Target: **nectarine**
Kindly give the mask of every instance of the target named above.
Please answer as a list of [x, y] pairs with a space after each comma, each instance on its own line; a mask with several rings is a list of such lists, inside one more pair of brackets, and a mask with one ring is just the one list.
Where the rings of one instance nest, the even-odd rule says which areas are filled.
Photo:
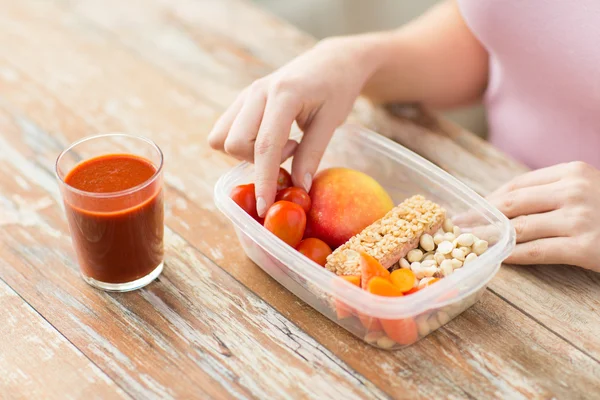
[[333, 248], [337, 248], [363, 229], [383, 216], [392, 209], [394, 205], [389, 195], [381, 185], [373, 178], [359, 171], [345, 168], [330, 168], [316, 174], [309, 194], [312, 202], [312, 207], [307, 216], [307, 234], [322, 240]]

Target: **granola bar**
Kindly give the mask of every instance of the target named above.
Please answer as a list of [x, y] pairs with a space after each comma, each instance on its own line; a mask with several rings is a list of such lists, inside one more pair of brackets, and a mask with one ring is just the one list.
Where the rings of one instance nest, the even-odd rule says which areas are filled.
[[445, 210], [435, 203], [426, 199], [419, 194], [409, 198], [391, 210], [382, 218], [367, 227], [333, 252], [327, 259], [326, 268], [338, 275], [360, 275], [359, 251], [363, 251], [377, 259], [384, 267], [389, 268], [403, 257], [412, 249], [418, 247], [420, 236], [426, 233], [433, 234], [441, 227], [445, 218]]

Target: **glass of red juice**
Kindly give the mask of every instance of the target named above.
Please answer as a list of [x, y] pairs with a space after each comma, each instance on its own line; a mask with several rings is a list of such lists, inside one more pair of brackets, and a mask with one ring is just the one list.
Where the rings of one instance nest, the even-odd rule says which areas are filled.
[[155, 143], [143, 137], [117, 133], [87, 137], [73, 144], [61, 153], [56, 162], [56, 170], [73, 243], [83, 279], [91, 285], [102, 290], [123, 292], [138, 289], [148, 284], [161, 274], [163, 267], [164, 204], [163, 193], [163, 154]]

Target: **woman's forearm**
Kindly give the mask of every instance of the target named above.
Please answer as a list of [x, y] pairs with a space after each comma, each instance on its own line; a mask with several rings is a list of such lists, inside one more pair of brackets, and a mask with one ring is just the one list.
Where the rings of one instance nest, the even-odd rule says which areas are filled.
[[370, 73], [363, 90], [364, 95], [378, 102], [417, 102], [440, 108], [463, 105], [479, 100], [487, 85], [488, 69], [488, 55], [486, 51], [464, 22], [455, 0], [448, 0], [433, 8], [419, 18], [395, 31], [370, 34], [357, 37], [370, 63]]

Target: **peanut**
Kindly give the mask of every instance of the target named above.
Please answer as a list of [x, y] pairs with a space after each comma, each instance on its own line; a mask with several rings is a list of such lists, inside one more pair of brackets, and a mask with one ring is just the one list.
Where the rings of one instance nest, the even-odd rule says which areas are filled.
[[452, 260], [447, 259], [442, 262], [442, 263], [439, 268], [439, 270], [443, 277], [449, 276], [454, 270], [452, 262]]
[[370, 332], [365, 335], [364, 339], [367, 343], [371, 344], [375, 344], [383, 335], [384, 337], [384, 333], [380, 331], [373, 331], [375, 332]]
[[435, 262], [436, 260], [437, 265], [440, 265], [446, 258], [444, 254], [440, 253], [435, 253], [434, 258]]
[[377, 346], [384, 349], [389, 349], [395, 346], [396, 342], [386, 336], [383, 336], [377, 340]]
[[422, 249], [429, 252], [430, 251], [434, 250], [435, 246], [435, 244], [432, 236], [428, 234], [423, 234], [420, 239], [420, 245]]
[[427, 285], [427, 283], [433, 279], [435, 279], [432, 277], [425, 277], [421, 279], [420, 280], [418, 286], [419, 289], [421, 289]]
[[437, 233], [433, 238], [435, 246], [436, 245], [440, 245], [438, 244], [445, 240], [444, 235], [444, 234]]
[[475, 237], [472, 234], [468, 233], [464, 233], [466, 234], [462, 234], [457, 238], [459, 246], [469, 246], [473, 245]]
[[478, 257], [476, 253], [470, 253], [465, 259], [464, 264], [466, 265], [468, 263], [473, 261], [477, 259]]
[[449, 322], [450, 320], [450, 316], [444, 311], [438, 311], [437, 315], [437, 319], [440, 325], [440, 326], [445, 324]]
[[423, 337], [430, 333], [429, 324], [428, 326], [427, 319], [428, 315], [422, 315], [418, 317], [417, 316], [416, 320], [418, 331], [420, 336]]
[[437, 319], [435, 315], [430, 316], [427, 321], [430, 331], [431, 332], [432, 332], [436, 330], [440, 327], [439, 321]]
[[445, 241], [449, 241], [451, 242], [455, 240], [456, 238], [456, 236], [451, 232], [449, 232], [444, 234], [444, 239]]
[[484, 253], [488, 248], [488, 242], [484, 240], [477, 240], [473, 243], [472, 247], [473, 253], [474, 253], [479, 256], [480, 255]]
[[460, 249], [456, 249], [456, 248], [452, 250], [452, 254], [451, 252], [453, 258], [458, 260], [462, 262], [463, 261], [465, 260], [466, 254]]
[[429, 252], [424, 255], [423, 261], [434, 260], [434, 254], [433, 252]]
[[419, 249], [413, 249], [408, 252], [407, 257], [406, 257], [408, 261], [412, 263], [416, 262], [420, 262], [423, 258], [423, 252]]
[[399, 262], [399, 264], [401, 268], [410, 269], [411, 267], [410, 263], [404, 258], [401, 258]]
[[451, 253], [454, 248], [454, 245], [449, 241], [443, 241], [438, 245], [437, 252], [445, 255]]
[[427, 266], [421, 269], [421, 271], [425, 278], [426, 277], [433, 277], [437, 271], [437, 269], [438, 269], [436, 265], [430, 265], [432, 266]]
[[445, 232], [453, 232], [454, 225], [451, 219], [447, 218], [446, 218], [443, 223], [442, 227]]

